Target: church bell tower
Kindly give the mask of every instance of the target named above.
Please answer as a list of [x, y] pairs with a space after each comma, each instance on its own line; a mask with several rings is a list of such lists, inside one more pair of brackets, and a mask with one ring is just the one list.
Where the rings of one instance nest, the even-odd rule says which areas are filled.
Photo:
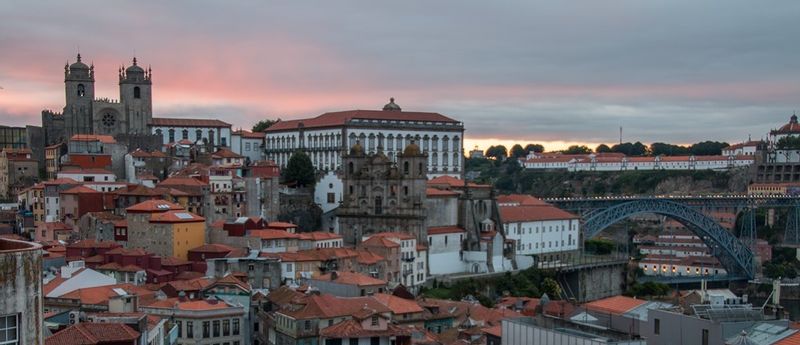
[[70, 65], [65, 65], [65, 86], [66, 100], [63, 112], [65, 132], [65, 136], [67, 140], [74, 134], [89, 134], [93, 133], [92, 119], [92, 103], [94, 99], [94, 66], [88, 66], [82, 62], [81, 55], [78, 53], [76, 62]]

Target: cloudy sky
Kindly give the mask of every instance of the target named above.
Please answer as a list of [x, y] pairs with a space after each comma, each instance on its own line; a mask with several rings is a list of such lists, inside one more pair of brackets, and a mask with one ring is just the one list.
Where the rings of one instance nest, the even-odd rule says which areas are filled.
[[217, 118], [245, 128], [262, 117], [301, 118], [336, 110], [380, 108], [392, 95], [405, 110], [436, 111], [465, 122], [468, 144], [485, 146], [494, 142], [541, 142], [552, 150], [573, 142], [592, 144], [618, 141], [619, 127], [624, 127], [624, 141], [691, 143], [707, 139], [733, 142], [762, 137], [770, 129], [785, 123], [794, 109], [800, 110], [800, 0], [762, 2], [744, 1], [504, 1], [187, 1], [110, 3], [106, 1], [0, 1], [0, 125], [40, 124], [40, 110], [63, 108], [63, 66], [80, 50], [85, 62], [95, 62], [98, 97], [118, 98], [116, 72], [136, 54], [141, 64], [153, 67], [155, 116]]

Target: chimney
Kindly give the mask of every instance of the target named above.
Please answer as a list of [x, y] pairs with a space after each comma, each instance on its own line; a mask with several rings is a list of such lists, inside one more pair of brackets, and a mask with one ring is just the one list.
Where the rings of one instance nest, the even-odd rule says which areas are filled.
[[180, 302], [184, 302], [187, 301], [186, 295], [185, 291], [181, 290], [178, 294], [178, 299]]

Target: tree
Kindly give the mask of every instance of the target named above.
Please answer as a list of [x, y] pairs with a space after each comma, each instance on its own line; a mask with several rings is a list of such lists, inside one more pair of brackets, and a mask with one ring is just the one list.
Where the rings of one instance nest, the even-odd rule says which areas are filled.
[[800, 149], [800, 136], [787, 136], [778, 140], [776, 144], [777, 149], [784, 150], [796, 150]]
[[558, 283], [554, 279], [547, 277], [542, 282], [541, 288], [542, 292], [547, 294], [551, 299], [558, 299], [561, 295], [561, 289]]
[[486, 150], [485, 155], [487, 157], [491, 157], [500, 160], [504, 159], [509, 156], [506, 147], [502, 145], [498, 145], [496, 146], [491, 146]]
[[527, 151], [519, 144], [515, 144], [511, 149], [510, 153], [510, 157], [513, 158], [518, 158], [523, 157], [527, 155]]
[[690, 155], [690, 149], [684, 146], [676, 145], [665, 143], [658, 142], [650, 144], [650, 151], [652, 155], [657, 156], [662, 155], [669, 156]]
[[254, 125], [252, 129], [253, 132], [262, 132], [264, 131], [276, 122], [281, 121], [279, 117], [277, 120], [264, 119], [259, 121], [255, 124]]
[[539, 144], [529, 144], [524, 147], [526, 153], [533, 151], [533, 152], [540, 153], [544, 152], [545, 149], [543, 145]]
[[595, 152], [600, 153], [608, 153], [613, 152], [609, 146], [605, 144], [601, 144], [596, 147]]
[[563, 153], [568, 154], [588, 154], [592, 152], [592, 150], [586, 146], [584, 145], [573, 145], [564, 150]]
[[627, 156], [642, 156], [647, 154], [647, 147], [642, 143], [637, 141], [636, 143], [632, 143], [628, 142], [620, 144], [617, 144], [611, 147], [611, 151], [625, 154]]
[[730, 145], [725, 142], [707, 141], [697, 143], [691, 146], [690, 150], [691, 154], [700, 156], [703, 155], [721, 155], [722, 148], [724, 148]]
[[309, 156], [302, 151], [297, 150], [290, 158], [285, 169], [283, 171], [283, 179], [285, 183], [293, 183], [297, 186], [313, 186], [316, 180], [315, 170]]

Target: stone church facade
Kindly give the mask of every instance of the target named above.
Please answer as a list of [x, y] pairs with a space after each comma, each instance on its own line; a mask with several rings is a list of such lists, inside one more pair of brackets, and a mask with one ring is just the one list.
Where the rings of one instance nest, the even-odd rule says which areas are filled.
[[64, 66], [65, 105], [61, 114], [47, 110], [42, 112], [42, 123], [45, 134], [45, 145], [51, 145], [69, 140], [74, 134], [87, 134], [110, 135], [126, 143], [131, 139], [148, 141], [151, 136], [147, 126], [152, 120], [152, 73], [150, 69], [146, 70], [138, 65], [137, 59], [133, 58], [132, 65], [124, 69], [120, 67], [118, 74], [120, 95], [118, 100], [95, 97], [95, 82], [94, 65], [86, 65], [78, 54], [76, 63]]
[[380, 147], [374, 154], [366, 154], [364, 148], [358, 141], [342, 158], [343, 172], [343, 201], [336, 213], [344, 240], [347, 244], [356, 244], [365, 236], [381, 232], [404, 232], [414, 235], [420, 243], [425, 243], [427, 236], [425, 205], [428, 156], [412, 141], [397, 158], [396, 163], [389, 159]]

